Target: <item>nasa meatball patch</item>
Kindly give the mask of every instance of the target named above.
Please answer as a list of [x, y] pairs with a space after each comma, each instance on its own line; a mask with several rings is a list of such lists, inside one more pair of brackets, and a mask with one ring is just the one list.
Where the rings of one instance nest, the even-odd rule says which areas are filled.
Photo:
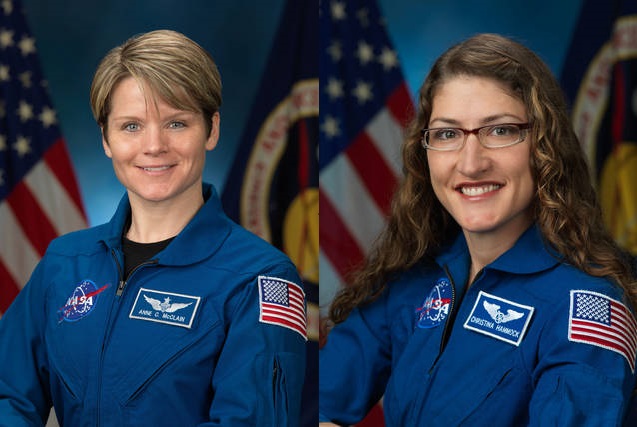
[[427, 329], [436, 327], [442, 323], [448, 316], [452, 298], [452, 288], [448, 278], [439, 278], [436, 282], [429, 294], [425, 299], [421, 307], [416, 308], [417, 328]]
[[71, 295], [67, 299], [65, 305], [58, 310], [59, 322], [65, 321], [70, 322], [75, 322], [81, 320], [92, 312], [98, 302], [99, 294], [109, 287], [109, 283], [100, 288], [91, 280], [86, 279], [77, 284]]
[[514, 345], [519, 346], [531, 319], [534, 308], [511, 301], [480, 291], [479, 295], [473, 308], [464, 325], [464, 328], [483, 334]]
[[191, 328], [200, 302], [201, 297], [140, 288], [129, 316], [131, 318], [167, 324], [187, 328]]

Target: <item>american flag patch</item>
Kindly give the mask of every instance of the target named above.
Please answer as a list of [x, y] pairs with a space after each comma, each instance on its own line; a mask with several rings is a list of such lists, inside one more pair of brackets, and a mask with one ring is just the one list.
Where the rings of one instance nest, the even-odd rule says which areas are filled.
[[637, 352], [637, 324], [632, 314], [624, 304], [605, 295], [590, 291], [576, 290], [571, 290], [569, 325], [569, 333], [568, 337], [570, 341], [590, 344], [614, 351], [625, 357], [634, 373], [635, 367], [635, 360]]
[[296, 284], [279, 278], [263, 276], [258, 276], [260, 313], [259, 322], [286, 327], [298, 333], [307, 341], [307, 335], [306, 331], [307, 325], [305, 309], [305, 295], [303, 289]]

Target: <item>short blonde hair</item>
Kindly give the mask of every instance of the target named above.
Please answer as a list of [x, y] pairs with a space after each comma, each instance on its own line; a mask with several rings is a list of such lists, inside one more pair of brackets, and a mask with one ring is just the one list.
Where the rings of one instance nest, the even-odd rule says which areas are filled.
[[219, 110], [222, 101], [221, 90], [221, 78], [216, 65], [209, 53], [198, 44], [181, 33], [169, 30], [157, 30], [132, 37], [121, 45], [114, 48], [102, 59], [95, 73], [90, 91], [90, 100], [93, 116], [106, 135], [108, 117], [111, 110], [111, 96], [118, 83], [126, 77], [133, 77], [141, 83], [145, 83], [165, 101], [175, 108], [202, 113], [210, 132], [212, 115]]

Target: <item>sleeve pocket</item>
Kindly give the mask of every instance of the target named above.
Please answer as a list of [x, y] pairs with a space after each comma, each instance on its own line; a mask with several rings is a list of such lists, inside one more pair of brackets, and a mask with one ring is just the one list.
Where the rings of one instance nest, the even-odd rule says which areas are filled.
[[299, 355], [290, 353], [278, 353], [276, 354], [262, 354], [257, 356], [258, 369], [265, 374], [264, 381], [269, 381], [268, 385], [261, 388], [261, 394], [258, 405], [260, 425], [276, 427], [297, 426], [300, 414], [300, 403], [303, 384], [303, 375], [298, 374], [304, 370], [305, 362]]

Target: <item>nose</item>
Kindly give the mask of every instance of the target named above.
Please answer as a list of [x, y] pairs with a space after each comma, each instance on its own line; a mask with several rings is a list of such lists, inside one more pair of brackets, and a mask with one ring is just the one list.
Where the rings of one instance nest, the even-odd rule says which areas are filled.
[[143, 153], [150, 155], [157, 155], [165, 152], [167, 148], [167, 137], [163, 134], [158, 126], [147, 126], [144, 133], [143, 142]]
[[483, 146], [478, 139], [478, 135], [473, 133], [468, 135], [464, 145], [460, 150], [456, 167], [459, 172], [464, 175], [470, 177], [478, 177], [489, 169], [491, 162], [488, 153], [488, 149]]

